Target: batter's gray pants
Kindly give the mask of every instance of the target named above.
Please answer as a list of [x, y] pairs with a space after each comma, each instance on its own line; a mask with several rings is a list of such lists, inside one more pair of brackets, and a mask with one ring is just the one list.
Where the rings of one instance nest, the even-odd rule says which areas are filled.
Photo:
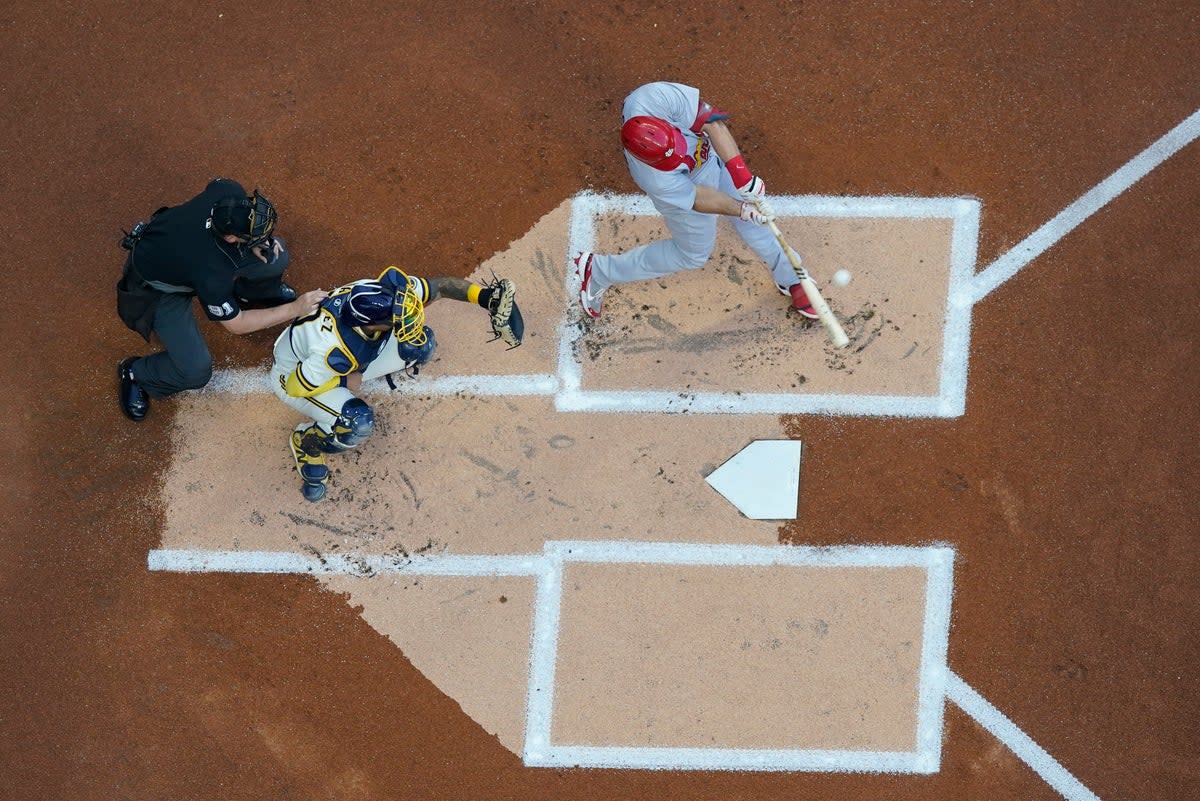
[[[613, 284], [656, 278], [686, 270], [700, 268], [708, 261], [715, 246], [717, 219], [725, 215], [708, 214], [669, 205], [650, 195], [651, 201], [662, 216], [672, 238], [647, 244], [618, 255], [596, 255], [593, 261], [592, 278], [597, 289], [604, 289]], [[729, 217], [739, 235], [769, 269], [776, 284], [786, 288], [798, 282], [795, 271], [768, 226]], [[720, 168], [717, 189], [741, 200], [727, 171]]]

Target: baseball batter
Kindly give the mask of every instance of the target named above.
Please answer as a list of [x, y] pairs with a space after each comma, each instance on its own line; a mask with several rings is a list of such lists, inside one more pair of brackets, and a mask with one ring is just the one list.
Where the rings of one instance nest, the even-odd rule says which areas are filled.
[[425, 324], [424, 306], [442, 297], [473, 303], [487, 309], [495, 336], [513, 347], [521, 343], [525, 326], [515, 299], [515, 286], [510, 279], [498, 279], [486, 287], [453, 277], [426, 279], [408, 275], [396, 267], [389, 267], [375, 280], [359, 280], [335, 289], [310, 315], [294, 320], [275, 341], [271, 383], [275, 393], [283, 402], [310, 419], [295, 428], [289, 444], [302, 482], [302, 495], [311, 502], [324, 498], [330, 476], [325, 456], [358, 447], [372, 434], [375, 422], [375, 410], [357, 395], [366, 367], [382, 359], [384, 375], [404, 370], [414, 373], [433, 356], [436, 345], [433, 330]]
[[593, 318], [601, 316], [603, 294], [613, 284], [650, 279], [704, 266], [715, 247], [717, 216], [730, 216], [739, 235], [766, 264], [780, 293], [792, 298], [792, 306], [806, 318], [817, 319], [789, 261], [766, 223], [774, 217], [761, 179], [750, 173], [724, 120], [730, 116], [700, 99], [699, 89], [678, 83], [654, 82], [635, 89], [625, 100], [621, 133], [626, 159], [633, 180], [650, 198], [672, 235], [670, 239], [649, 243], [617, 256], [581, 252], [573, 259], [581, 279], [580, 302], [585, 312]]

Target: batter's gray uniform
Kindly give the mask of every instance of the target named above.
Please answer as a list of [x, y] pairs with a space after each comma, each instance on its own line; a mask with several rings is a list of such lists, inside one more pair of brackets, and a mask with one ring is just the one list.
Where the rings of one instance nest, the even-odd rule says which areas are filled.
[[[618, 255], [593, 255], [592, 278], [598, 291], [613, 284], [654, 278], [704, 266], [715, 246], [717, 220], [720, 215], [697, 212], [692, 209], [698, 185], [715, 188], [740, 201], [740, 196], [726, 168], [703, 134], [696, 135], [689, 129], [696, 119], [700, 98], [699, 89], [678, 83], [656, 82], [639, 87], [625, 99], [622, 121], [641, 115], [663, 119], [678, 128], [687, 141], [696, 164], [694, 169], [684, 164], [667, 173], [641, 162], [626, 152], [625, 156], [632, 179], [649, 197], [672, 235], [671, 239], [650, 243]], [[739, 235], [769, 268], [777, 286], [788, 287], [797, 282], [795, 271], [768, 227], [736, 218], [730, 218]]]

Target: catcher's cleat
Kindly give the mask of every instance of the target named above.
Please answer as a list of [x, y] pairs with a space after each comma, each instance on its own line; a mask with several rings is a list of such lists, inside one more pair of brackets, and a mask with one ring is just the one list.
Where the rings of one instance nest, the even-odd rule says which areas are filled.
[[816, 320], [818, 316], [812, 306], [801, 284], [797, 283], [787, 288], [778, 284], [776, 286], [783, 295], [792, 297], [792, 307], [802, 316], [806, 318]]
[[580, 302], [583, 309], [591, 318], [600, 318], [602, 311], [602, 300], [603, 290], [595, 290], [591, 280], [592, 276], [593, 254], [583, 250], [573, 260], [576, 266], [576, 274], [581, 276]]
[[325, 496], [329, 475], [329, 470], [325, 462], [325, 455], [321, 452], [312, 453], [304, 448], [304, 435], [308, 429], [292, 431], [290, 445], [299, 475], [302, 479], [301, 491], [305, 499], [313, 502], [321, 500]]
[[135, 422], [140, 422], [146, 417], [149, 407], [149, 398], [146, 391], [135, 381], [131, 368], [137, 357], [129, 357], [120, 362], [118, 368], [119, 390], [119, 401], [122, 411], [126, 417]]

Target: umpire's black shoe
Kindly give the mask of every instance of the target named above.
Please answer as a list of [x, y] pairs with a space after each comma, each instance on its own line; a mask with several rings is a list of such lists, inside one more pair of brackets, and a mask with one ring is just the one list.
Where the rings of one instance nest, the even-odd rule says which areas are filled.
[[278, 297], [281, 303], [286, 303], [295, 300], [298, 296], [298, 292], [285, 282], [281, 282]]
[[244, 310], [251, 309], [272, 308], [292, 302], [298, 297], [298, 292], [285, 282], [281, 282], [277, 291], [270, 296], [259, 298], [238, 297], [239, 306]]
[[119, 403], [124, 414], [132, 421], [139, 422], [146, 417], [149, 407], [149, 398], [146, 392], [138, 385], [133, 376], [131, 367], [138, 357], [128, 357], [118, 365], [119, 391]]

